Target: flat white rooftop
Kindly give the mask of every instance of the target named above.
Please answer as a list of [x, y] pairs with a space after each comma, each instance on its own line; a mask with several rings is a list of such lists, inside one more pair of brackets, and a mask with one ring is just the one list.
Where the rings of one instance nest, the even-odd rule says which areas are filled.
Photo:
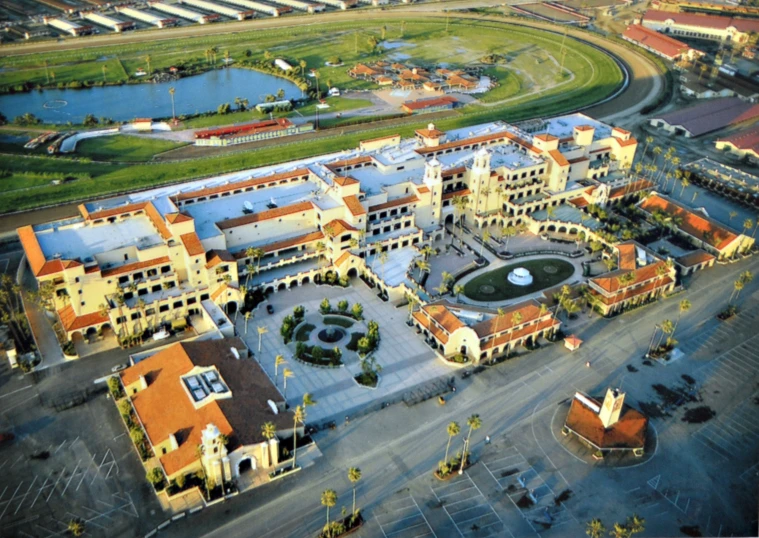
[[122, 220], [117, 223], [88, 226], [82, 221], [78, 224], [62, 229], [57, 229], [50, 227], [44, 230], [37, 230], [36, 234], [41, 248], [46, 258], [50, 259], [59, 256], [63, 259], [79, 259], [83, 261], [99, 254], [129, 247], [134, 247], [141, 249], [162, 243], [162, 238], [146, 216], [137, 216]]
[[573, 129], [578, 126], [585, 125], [595, 127], [594, 140], [611, 137], [611, 128], [605, 124], [594, 119], [581, 114], [573, 114], [554, 118], [546, 120], [546, 128], [538, 131], [535, 134], [547, 133], [560, 138], [565, 138], [573, 136]]

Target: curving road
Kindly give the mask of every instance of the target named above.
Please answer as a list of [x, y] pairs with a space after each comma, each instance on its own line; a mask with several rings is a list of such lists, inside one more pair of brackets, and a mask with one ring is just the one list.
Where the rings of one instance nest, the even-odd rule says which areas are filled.
[[[342, 12], [331, 12], [314, 18], [298, 17], [274, 18], [214, 25], [197, 26], [123, 34], [102, 35], [56, 43], [30, 43], [12, 47], [0, 48], [0, 56], [16, 55], [78, 49], [166, 39], [228, 34], [259, 28], [280, 28], [296, 26], [332, 24], [338, 22], [364, 21], [367, 15], [363, 10]], [[664, 75], [651, 60], [632, 49], [589, 32], [569, 28], [566, 35], [608, 51], [625, 67], [629, 77], [627, 87], [611, 99], [582, 111], [590, 116], [628, 126], [636, 121], [635, 115], [645, 106], [656, 99], [664, 87]], [[77, 203], [72, 203], [50, 208], [0, 216], [0, 235], [15, 231], [17, 227], [28, 224], [36, 224], [75, 215]], [[385, 19], [408, 19], [410, 11], [415, 18], [442, 18], [451, 16], [437, 5], [429, 4], [421, 4], [400, 7], [382, 12], [381, 17]], [[507, 23], [560, 33], [555, 24], [465, 13], [456, 13], [455, 18], [461, 20]], [[446, 9], [473, 5], [459, 2], [445, 3]], [[310, 139], [323, 136], [335, 136], [332, 131], [310, 134]], [[369, 123], [367, 130], [376, 127]], [[273, 139], [269, 144], [278, 144]]]

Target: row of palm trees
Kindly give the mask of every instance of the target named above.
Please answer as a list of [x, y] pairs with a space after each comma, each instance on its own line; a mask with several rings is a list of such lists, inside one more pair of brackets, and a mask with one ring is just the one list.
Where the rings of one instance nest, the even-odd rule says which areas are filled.
[[[643, 532], [645, 529], [645, 519], [635, 514], [628, 517], [626, 523], [622, 524], [617, 522], [609, 531], [609, 535], [613, 538], [629, 538], [636, 534]], [[592, 538], [602, 538], [605, 534], [607, 530], [603, 523], [600, 519], [596, 518], [586, 523], [586, 535]]]
[[753, 272], [746, 270], [740, 274], [738, 278], [734, 283], [733, 291], [731, 293], [728, 303], [728, 305], [732, 305], [734, 300], [736, 302], [740, 294], [747, 284], [753, 280]]
[[[451, 421], [446, 428], [446, 432], [448, 436], [444, 459], [438, 465], [438, 473], [442, 476], [446, 476], [454, 471], [449, 458], [449, 454], [451, 443], [454, 437], [461, 433], [461, 428], [458, 422]], [[470, 445], [470, 439], [473, 432], [479, 429], [482, 425], [482, 420], [478, 414], [473, 414], [467, 419], [466, 423], [469, 428], [466, 436], [464, 440], [460, 463], [459, 474], [461, 474], [466, 466]]]
[[[337, 503], [338, 495], [336, 491], [332, 489], [325, 489], [321, 495], [321, 504], [326, 507], [326, 524], [320, 536], [327, 538], [332, 538], [338, 536], [347, 530], [342, 522], [331, 522], [330, 517], [330, 511]], [[360, 468], [352, 467], [348, 469], [347, 475], [352, 487], [352, 508], [350, 521], [353, 526], [360, 514], [356, 507], [356, 493], [357, 483], [362, 479], [362, 473]]]
[[[297, 406], [293, 413], [293, 441], [291, 470], [296, 470], [297, 446], [297, 429], [299, 425], [305, 426], [305, 422], [307, 415], [307, 408], [317, 404], [310, 393], [304, 393], [302, 400], [302, 405]], [[271, 422], [267, 422], [262, 425], [261, 430], [262, 435], [268, 442], [276, 436], [276, 426]], [[269, 451], [269, 461], [272, 462], [272, 455]], [[269, 443], [268, 450], [271, 450]]]
[[[677, 320], [674, 322], [668, 319], [654, 325], [654, 329], [648, 349], [649, 353], [655, 350], [660, 349], [662, 341], [666, 335], [665, 347], [670, 348], [677, 343], [674, 336], [683, 314], [691, 309], [692, 303], [687, 299], [682, 299], [679, 304]], [[653, 344], [656, 339], [656, 345]]]

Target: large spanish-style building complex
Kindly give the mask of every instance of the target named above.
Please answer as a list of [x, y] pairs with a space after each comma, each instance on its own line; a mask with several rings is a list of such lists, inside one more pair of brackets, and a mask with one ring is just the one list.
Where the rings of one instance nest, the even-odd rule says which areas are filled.
[[17, 230], [29, 264], [38, 282], [52, 281], [57, 292], [56, 308], [68, 336], [96, 331], [107, 325], [124, 336], [197, 312], [202, 301], [211, 301], [232, 311], [243, 301], [242, 287], [270, 292], [309, 283], [331, 271], [340, 276], [364, 276], [393, 298], [416, 290], [408, 271], [422, 244], [442, 238], [445, 225], [461, 219], [474, 228], [523, 224], [536, 234], [553, 231], [592, 238], [600, 223], [594, 219], [579, 218], [580, 209], [564, 201], [576, 200], [605, 205], [612, 193], [623, 194], [638, 143], [629, 132], [578, 114], [544, 120], [534, 120], [518, 126], [497, 122], [444, 132], [429, 124], [410, 139], [394, 136], [362, 142], [358, 149], [150, 190], [80, 205], [78, 217]]

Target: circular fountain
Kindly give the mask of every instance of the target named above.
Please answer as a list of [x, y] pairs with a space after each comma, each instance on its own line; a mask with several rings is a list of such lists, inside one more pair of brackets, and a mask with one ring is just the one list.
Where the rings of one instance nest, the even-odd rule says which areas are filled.
[[323, 329], [317, 333], [318, 339], [325, 343], [332, 344], [339, 341], [346, 335], [346, 331], [340, 327], [330, 326], [326, 327], [328, 328]]
[[507, 278], [509, 282], [515, 285], [520, 286], [530, 286], [533, 282], [533, 278], [529, 270], [522, 267], [518, 267], [509, 273]]

